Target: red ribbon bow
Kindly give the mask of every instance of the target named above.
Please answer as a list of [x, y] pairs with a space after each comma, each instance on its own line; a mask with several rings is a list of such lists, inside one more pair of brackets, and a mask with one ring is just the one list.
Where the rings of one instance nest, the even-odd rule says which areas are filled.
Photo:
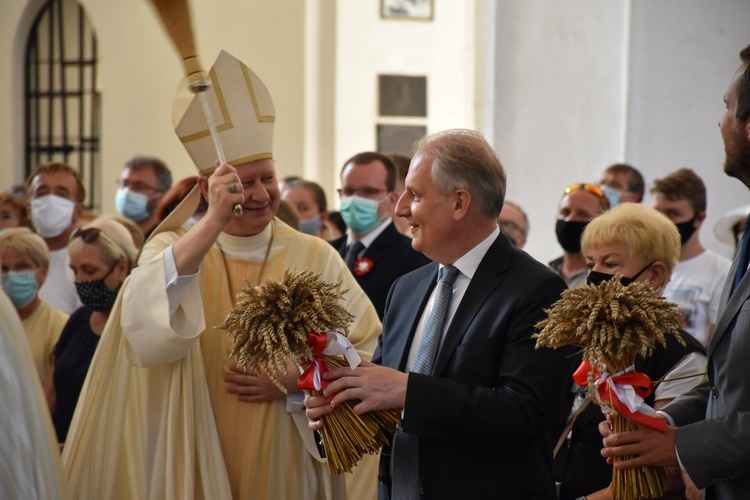
[[[603, 374], [593, 369], [599, 400], [604, 403], [608, 403], [616, 410], [627, 418], [648, 427], [662, 432], [666, 431], [666, 421], [637, 411], [633, 412], [618, 397], [612, 386], [631, 386], [635, 392], [640, 398], [645, 399], [653, 392], [654, 386], [648, 375], [644, 373], [631, 371], [614, 375]], [[588, 375], [592, 370], [589, 360], [584, 360], [574, 374], [572, 379], [581, 387], [587, 385]]]
[[[327, 346], [328, 337], [326, 333], [307, 333], [307, 344], [311, 347], [313, 355], [312, 362], [299, 378], [297, 384], [298, 389], [305, 390], [316, 390], [323, 391], [331, 382], [324, 379], [322, 375], [330, 369], [320, 356]], [[317, 372], [320, 377], [320, 387], [315, 388], [315, 375]]]

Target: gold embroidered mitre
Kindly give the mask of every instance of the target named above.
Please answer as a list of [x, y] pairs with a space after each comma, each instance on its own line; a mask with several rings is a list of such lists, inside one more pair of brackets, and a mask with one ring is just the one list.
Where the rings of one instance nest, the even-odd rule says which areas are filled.
[[[271, 159], [275, 112], [270, 93], [259, 77], [243, 63], [223, 50], [208, 73], [211, 85], [205, 93], [211, 110], [219, 138], [228, 164], [235, 166], [262, 159]], [[213, 172], [218, 157], [201, 104], [199, 95], [193, 95], [185, 109], [178, 109], [184, 101], [178, 92], [173, 110], [175, 131], [201, 174], [207, 175]]]

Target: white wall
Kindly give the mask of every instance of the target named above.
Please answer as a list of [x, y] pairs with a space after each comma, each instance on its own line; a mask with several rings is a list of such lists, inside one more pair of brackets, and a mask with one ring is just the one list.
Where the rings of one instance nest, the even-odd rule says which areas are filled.
[[566, 2], [527, 2], [519, 0], [496, 3], [495, 43], [493, 88], [494, 120], [485, 125], [508, 171], [508, 198], [521, 204], [530, 216], [532, 228], [526, 250], [545, 263], [561, 253], [554, 234], [555, 211], [565, 185], [578, 181], [596, 182], [607, 165], [624, 160], [643, 172], [648, 184], [682, 166], [694, 168], [707, 184], [709, 207], [701, 238], [706, 246], [730, 256], [733, 249], [715, 240], [712, 229], [715, 220], [729, 208], [750, 202], [746, 187], [722, 174], [723, 148], [716, 124], [721, 116], [723, 93], [738, 64], [737, 53], [748, 43], [747, 30], [750, 20], [750, 3], [745, 0], [622, 0], [615, 2], [573, 0]]
[[718, 124], [724, 110], [723, 95], [739, 64], [738, 52], [750, 42], [750, 3], [746, 0], [661, 0], [657, 1], [639, 0], [633, 4], [629, 103], [626, 158], [642, 171], [649, 184], [655, 179], [682, 167], [692, 168], [705, 181], [708, 196], [707, 218], [701, 229], [701, 240], [706, 246], [731, 257], [733, 249], [715, 239], [713, 227], [719, 217], [732, 208], [750, 203], [750, 195], [743, 184], [723, 174], [724, 150]]
[[26, 42], [26, 38], [18, 29], [19, 25], [30, 25], [44, 0], [11, 0], [0, 4], [0, 89], [4, 89], [0, 94], [0, 180], [0, 190], [23, 181], [23, 148], [24, 126], [23, 89], [22, 72]]
[[555, 212], [563, 189], [572, 182], [596, 182], [604, 166], [620, 158], [623, 144], [625, 107], [625, 72], [620, 58], [627, 40], [628, 2], [599, 2], [595, 0], [583, 0], [571, 2], [524, 2], [520, 0], [499, 4], [496, 14], [496, 40], [494, 144], [507, 170], [508, 180], [507, 198], [521, 205], [530, 217], [531, 228], [526, 250], [545, 263], [561, 253], [554, 234]]
[[[378, 15], [380, 0], [337, 0], [337, 13], [335, 136], [335, 167], [333, 180], [338, 187], [338, 173], [343, 162], [355, 153], [376, 148], [375, 124], [378, 123], [377, 74], [391, 74], [427, 77], [427, 124], [428, 133], [450, 128], [476, 128], [474, 103], [476, 65], [475, 56], [475, 0], [434, 0], [434, 19], [430, 22], [380, 19]], [[424, 123], [424, 120], [388, 118], [388, 123]]]

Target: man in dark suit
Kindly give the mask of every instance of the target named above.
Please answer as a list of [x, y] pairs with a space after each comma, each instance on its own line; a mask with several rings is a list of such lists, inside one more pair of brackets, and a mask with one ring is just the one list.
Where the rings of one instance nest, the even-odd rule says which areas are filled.
[[506, 177], [497, 155], [479, 133], [465, 130], [451, 130], [423, 138], [412, 162], [396, 212], [410, 222], [414, 247], [436, 262], [396, 279], [387, 301], [382, 334], [372, 362], [351, 370], [333, 370], [325, 377], [333, 381], [324, 394], [335, 395], [329, 405], [326, 398], [308, 398], [306, 403], [313, 430], [323, 426], [317, 419], [345, 400], [360, 399], [354, 410], [360, 413], [385, 408], [403, 408], [403, 425], [381, 457], [379, 497], [398, 499], [423, 498], [511, 498], [556, 499], [551, 472], [550, 425], [569, 384], [570, 363], [568, 350], [535, 349], [534, 325], [565, 288], [562, 278], [515, 247], [499, 230], [496, 222], [503, 203]]
[[[687, 395], [664, 407], [662, 415], [678, 428], [668, 426], [665, 433], [644, 430], [615, 434], [603, 423], [599, 429], [605, 437], [604, 456], [640, 455], [633, 459], [615, 462], [615, 467], [626, 468], [648, 465], [681, 466], [689, 497], [697, 494], [697, 489], [705, 488], [705, 498], [728, 499], [750, 499], [750, 368], [747, 361], [750, 355], [750, 277], [746, 271], [748, 267], [750, 232], [746, 232], [730, 270], [721, 298], [715, 331], [708, 346], [708, 382]], [[738, 179], [750, 189], [750, 44], [740, 53], [741, 65], [735, 74], [724, 97], [726, 108], [720, 127], [726, 154], [724, 173]]]
[[384, 155], [373, 152], [364, 152], [356, 155], [346, 161], [341, 172], [341, 215], [348, 227], [347, 235], [330, 242], [345, 260], [356, 280], [370, 299], [382, 321], [387, 294], [394, 281], [400, 276], [429, 263], [429, 259], [412, 248], [410, 239], [399, 233], [391, 218], [398, 198], [394, 192], [397, 180], [397, 170], [391, 159]]

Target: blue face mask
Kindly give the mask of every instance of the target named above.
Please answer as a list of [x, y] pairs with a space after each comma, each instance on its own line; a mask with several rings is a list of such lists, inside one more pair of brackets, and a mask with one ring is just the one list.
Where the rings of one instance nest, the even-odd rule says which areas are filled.
[[16, 309], [21, 309], [30, 304], [37, 294], [38, 286], [35, 276], [35, 272], [31, 269], [26, 271], [10, 271], [2, 275], [2, 286], [8, 296], [14, 305]]
[[299, 227], [299, 231], [305, 234], [316, 236], [319, 232], [322, 226], [320, 214], [318, 214], [313, 217], [309, 219], [305, 220], [300, 220]]
[[117, 189], [115, 201], [117, 211], [123, 216], [136, 222], [143, 221], [151, 215], [148, 208], [149, 197], [145, 194], [134, 192], [126, 188]]
[[371, 200], [354, 195], [342, 197], [340, 211], [342, 218], [348, 227], [356, 234], [363, 234], [373, 229], [381, 221], [377, 213], [379, 205], [384, 200]]
[[610, 209], [618, 205], [620, 200], [620, 192], [613, 188], [607, 185], [601, 184], [599, 186], [603, 193], [609, 201]]

